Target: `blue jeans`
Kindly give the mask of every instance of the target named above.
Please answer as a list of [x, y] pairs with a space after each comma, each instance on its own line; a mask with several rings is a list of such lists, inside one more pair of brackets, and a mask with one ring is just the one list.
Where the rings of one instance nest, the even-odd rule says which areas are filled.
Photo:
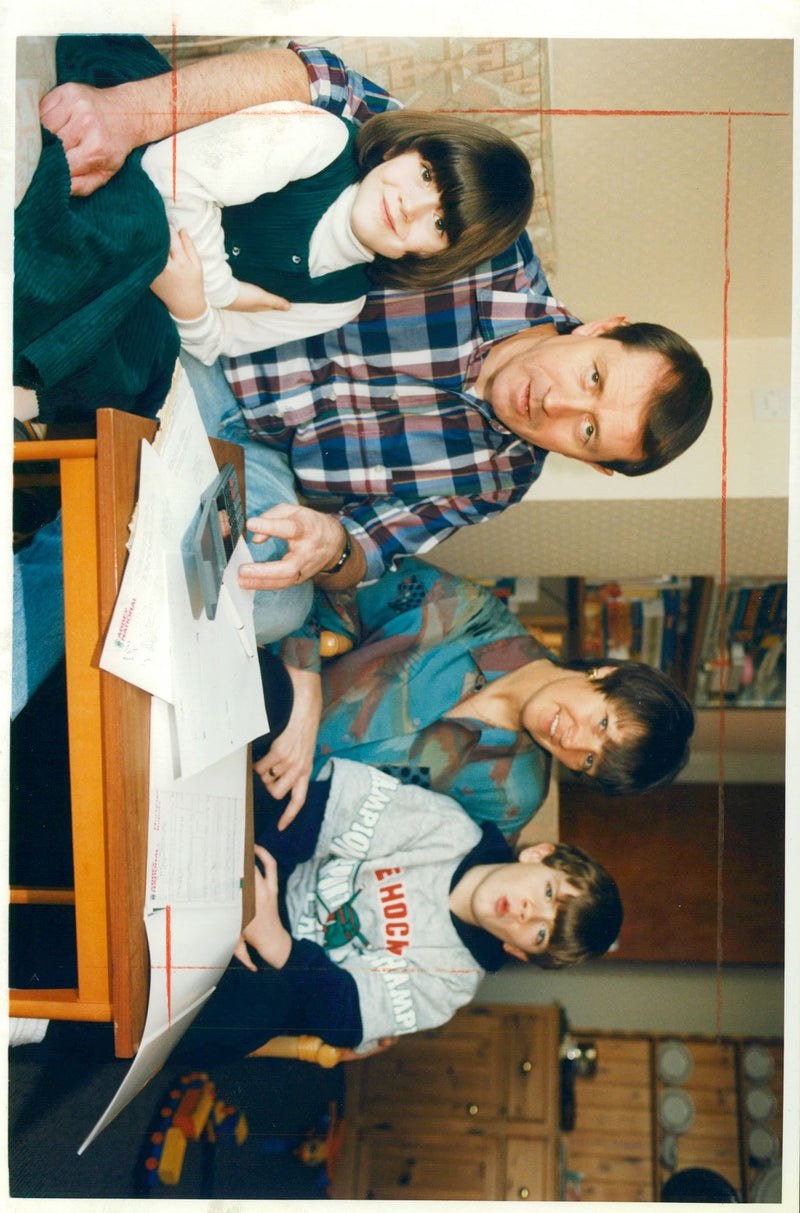
[[[257, 515], [280, 503], [298, 504], [298, 499], [291, 467], [284, 455], [252, 439], [235, 397], [218, 362], [209, 367], [182, 351], [181, 360], [193, 389], [206, 432], [211, 436], [242, 445], [244, 449], [246, 498], [248, 516]], [[313, 600], [313, 585], [309, 583], [275, 591], [256, 591], [254, 599], [254, 622], [258, 643], [265, 644], [281, 639], [301, 626], [310, 612]], [[262, 543], [249, 543], [252, 560], [259, 561], [279, 559], [288, 550], [284, 539], [270, 538]]]
[[[55, 666], [64, 652], [62, 531], [60, 516], [40, 529], [28, 546], [14, 555], [13, 566], [12, 713], [12, 720]], [[293, 474], [283, 455], [251, 440], [235, 398], [218, 363], [207, 368], [187, 354], [182, 356], [207, 433], [244, 446], [247, 506], [250, 517], [282, 502], [297, 503]], [[265, 645], [292, 633], [304, 623], [313, 602], [313, 587], [311, 582], [280, 591], [256, 591], [254, 602], [254, 622], [257, 641]], [[284, 540], [270, 539], [261, 544], [249, 544], [253, 561], [277, 559], [287, 550]]]
[[64, 652], [64, 630], [61, 514], [41, 528], [27, 546], [13, 556], [13, 584], [11, 718], [15, 718], [31, 696], [55, 667]]

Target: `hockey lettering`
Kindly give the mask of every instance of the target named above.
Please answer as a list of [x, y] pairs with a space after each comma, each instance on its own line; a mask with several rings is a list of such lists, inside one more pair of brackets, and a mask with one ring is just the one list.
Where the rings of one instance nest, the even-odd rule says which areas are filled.
[[402, 881], [394, 878], [401, 872], [400, 868], [395, 867], [388, 869], [379, 869], [374, 873], [379, 885], [379, 901], [383, 913], [385, 945], [388, 951], [399, 956], [410, 943], [409, 935], [408, 910]]
[[410, 974], [404, 967], [404, 962], [401, 958], [383, 957], [380, 970], [388, 991], [398, 1032], [403, 1033], [415, 1032], [417, 1024], [410, 987]]

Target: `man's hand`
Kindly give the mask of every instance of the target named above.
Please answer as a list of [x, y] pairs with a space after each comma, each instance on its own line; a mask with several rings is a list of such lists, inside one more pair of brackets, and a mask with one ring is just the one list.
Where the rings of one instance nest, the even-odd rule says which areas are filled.
[[193, 242], [185, 228], [178, 231], [170, 226], [170, 247], [166, 266], [149, 287], [165, 305], [173, 316], [180, 320], [190, 320], [198, 318], [204, 314], [206, 308], [202, 264]]
[[[302, 583], [334, 566], [343, 552], [345, 540], [344, 527], [333, 517], [299, 505], [279, 504], [257, 517], [248, 519], [247, 526], [254, 536], [254, 542], [260, 543], [273, 536], [286, 540], [289, 551], [280, 559], [242, 565], [239, 570], [239, 584], [243, 589], [264, 590], [278, 590]], [[361, 573], [355, 580], [341, 583], [339, 577], [331, 588], [343, 588], [343, 584], [355, 584]], [[358, 562], [355, 549], [361, 550], [357, 544], [353, 544], [355, 560], [353, 566], [355, 571]]]
[[61, 139], [67, 154], [73, 194], [88, 195], [111, 179], [132, 149], [225, 114], [270, 100], [311, 101], [308, 76], [302, 60], [293, 51], [282, 48], [270, 49], [209, 57], [168, 73], [103, 89], [72, 83], [60, 85], [44, 97], [40, 105], [41, 123]]
[[254, 947], [265, 961], [277, 970], [283, 968], [290, 954], [292, 943], [291, 937], [281, 922], [278, 910], [278, 877], [276, 861], [266, 849], [256, 843], [254, 850], [264, 869], [263, 876], [257, 865], [255, 871], [255, 916], [245, 928], [234, 951], [234, 956], [251, 971], [257, 970], [247, 951], [246, 943]]
[[321, 680], [317, 672], [304, 670], [286, 665], [293, 686], [294, 700], [289, 722], [264, 757], [254, 764], [254, 769], [272, 796], [279, 800], [291, 790], [292, 794], [288, 804], [278, 822], [278, 830], [284, 830], [297, 815], [305, 801], [312, 769], [319, 722], [322, 708]]
[[135, 91], [128, 85], [102, 89], [75, 83], [67, 83], [56, 87], [40, 101], [40, 118], [42, 125], [59, 137], [64, 147], [71, 176], [71, 194], [87, 196], [108, 181], [120, 168], [130, 152], [144, 140], [142, 116], [136, 109]]

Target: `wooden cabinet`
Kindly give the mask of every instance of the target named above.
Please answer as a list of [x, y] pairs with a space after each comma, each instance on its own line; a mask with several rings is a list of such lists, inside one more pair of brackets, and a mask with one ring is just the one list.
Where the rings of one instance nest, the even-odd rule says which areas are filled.
[[[355, 1187], [345, 1191], [342, 1182], [343, 1158], [334, 1192], [336, 1198], [352, 1197], [382, 1200], [417, 1200], [430, 1199], [453, 1200], [488, 1200], [496, 1197], [499, 1167], [497, 1139], [493, 1137], [459, 1138], [452, 1134], [440, 1134], [424, 1131], [416, 1133], [395, 1132], [387, 1127], [360, 1135], [358, 1146], [358, 1163]], [[346, 1117], [346, 1133], [352, 1133], [352, 1121]]]
[[[691, 1058], [691, 1072], [679, 1086], [693, 1106], [693, 1118], [686, 1131], [676, 1135], [677, 1169], [707, 1167], [722, 1175], [738, 1192], [742, 1200], [753, 1200], [753, 1189], [760, 1175], [773, 1159], [768, 1153], [760, 1158], [752, 1156], [750, 1143], [753, 1132], [772, 1139], [777, 1157], [782, 1135], [782, 1042], [775, 1040], [749, 1040], [729, 1037], [713, 1041], [687, 1037], [681, 1039]], [[657, 1129], [659, 1148], [659, 1182], [662, 1186], [672, 1172], [663, 1165], [662, 1148], [668, 1130], [659, 1122]], [[750, 1049], [756, 1057], [767, 1059], [771, 1068], [768, 1073], [757, 1073], [752, 1080], [748, 1077]], [[774, 1097], [773, 1112], [763, 1114], [763, 1098], [749, 1105], [747, 1096], [754, 1091], [761, 1095], [769, 1091]], [[658, 1101], [668, 1087], [658, 1073], [658, 1045], [656, 1051], [656, 1088]]]
[[[752, 1197], [754, 1187], [772, 1159], [754, 1160], [748, 1140], [757, 1128], [760, 1142], [773, 1140], [776, 1151], [782, 1137], [782, 1043], [776, 1040], [754, 1041], [737, 1038], [668, 1037], [640, 1034], [616, 1034], [575, 1029], [572, 1036], [597, 1044], [597, 1067], [595, 1075], [575, 1078], [575, 1128], [564, 1135], [567, 1185], [582, 1201], [655, 1201], [672, 1173], [696, 1167], [712, 1170], [728, 1181], [744, 1201]], [[685, 1073], [670, 1072], [661, 1050], [677, 1051], [686, 1064]], [[764, 1074], [748, 1079], [746, 1057], [755, 1048], [755, 1062], [769, 1064]], [[769, 1119], [753, 1119], [766, 1105]], [[760, 1097], [747, 1102], [755, 1087]]]
[[575, 1177], [582, 1200], [639, 1202], [654, 1200], [652, 1066], [652, 1044], [645, 1037], [615, 1036], [583, 1031], [573, 1031], [575, 1038], [597, 1041], [597, 1071], [592, 1077], [575, 1077], [575, 1128], [565, 1135], [568, 1172]]
[[333, 1195], [338, 1198], [413, 1199], [553, 1200], [558, 1198], [559, 1069], [560, 1009], [556, 1007], [470, 1006], [462, 1010], [443, 1028], [402, 1038], [385, 1053], [347, 1066], [344, 1152], [338, 1168]]

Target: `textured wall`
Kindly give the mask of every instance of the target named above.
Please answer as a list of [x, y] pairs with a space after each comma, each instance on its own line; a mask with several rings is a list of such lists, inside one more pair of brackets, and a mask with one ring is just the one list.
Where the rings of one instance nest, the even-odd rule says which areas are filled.
[[[779, 40], [582, 40], [552, 42], [552, 95], [555, 108], [567, 112], [553, 119], [558, 290], [586, 315], [604, 315], [608, 301], [641, 317], [656, 316], [696, 340], [722, 336], [725, 259], [726, 192], [728, 196], [729, 328], [735, 338], [788, 335], [790, 328], [792, 177], [792, 43]], [[731, 139], [728, 162], [728, 111]]]
[[[444, 110], [492, 124], [520, 144], [531, 164], [537, 194], [528, 230], [548, 273], [554, 269], [551, 211], [552, 197], [548, 118], [549, 92], [547, 42], [537, 39], [386, 37], [338, 37], [309, 35], [296, 39], [304, 45], [322, 45], [342, 56], [347, 65], [362, 72], [411, 107], [426, 110]], [[257, 49], [262, 46], [286, 46], [286, 39], [192, 38], [177, 41], [179, 62], [220, 51]], [[168, 59], [174, 58], [171, 38], [152, 38]]]
[[[429, 562], [466, 576], [546, 576], [577, 575], [593, 578], [655, 576], [662, 574], [711, 575], [720, 573], [721, 510], [719, 500], [650, 500], [633, 503], [585, 501], [537, 501], [529, 499], [490, 522], [464, 529], [425, 557]], [[788, 501], [785, 497], [729, 500], [727, 510], [727, 575], [786, 576]]]

